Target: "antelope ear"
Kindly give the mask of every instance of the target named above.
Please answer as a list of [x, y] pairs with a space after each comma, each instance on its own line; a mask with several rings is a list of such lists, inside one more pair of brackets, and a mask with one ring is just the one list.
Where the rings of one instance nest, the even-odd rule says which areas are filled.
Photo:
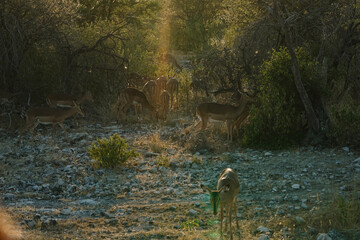
[[206, 191], [211, 192], [211, 189], [208, 187], [202, 184], [201, 183], [201, 187], [205, 193]]

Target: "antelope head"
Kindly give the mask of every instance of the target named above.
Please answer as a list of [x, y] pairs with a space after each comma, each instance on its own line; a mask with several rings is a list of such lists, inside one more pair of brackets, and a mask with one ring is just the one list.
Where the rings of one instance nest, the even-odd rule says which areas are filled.
[[201, 184], [201, 188], [205, 191], [209, 191], [208, 192], [210, 196], [210, 203], [212, 207], [214, 216], [215, 215], [217, 215], [218, 207], [219, 209], [220, 199], [220, 193], [223, 189], [223, 186], [221, 189], [217, 190], [213, 190], [206, 186], [202, 185]]

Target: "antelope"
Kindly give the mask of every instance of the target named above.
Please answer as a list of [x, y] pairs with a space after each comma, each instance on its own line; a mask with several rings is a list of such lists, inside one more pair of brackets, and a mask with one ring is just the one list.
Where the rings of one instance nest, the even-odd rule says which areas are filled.
[[157, 113], [155, 108], [149, 103], [147, 98], [145, 94], [141, 91], [137, 89], [133, 88], [126, 88], [121, 94], [124, 100], [118, 108], [118, 112], [122, 111], [126, 119], [126, 113], [129, 107], [134, 104], [140, 104], [142, 109], [143, 108], [147, 108], [151, 112], [153, 117], [157, 120]]
[[237, 229], [239, 230], [239, 226], [237, 216], [237, 208], [236, 204], [237, 196], [240, 190], [240, 185], [239, 180], [237, 174], [234, 170], [230, 168], [226, 168], [221, 172], [220, 177], [217, 184], [217, 190], [213, 190], [206, 186], [202, 185], [200, 186], [204, 191], [208, 191], [210, 195], [210, 201], [213, 213], [216, 217], [218, 209], [220, 203], [220, 230], [222, 235], [222, 230], [224, 214], [223, 210], [225, 209], [228, 218], [225, 225], [225, 232], [227, 229], [227, 225], [230, 225], [230, 239], [233, 239], [232, 230], [232, 223], [231, 225], [232, 217], [233, 212], [236, 220]]
[[167, 81], [166, 86], [166, 90], [169, 92], [170, 96], [170, 108], [172, 108], [173, 100], [175, 91], [176, 93], [176, 99], [178, 102], [178, 91], [179, 83], [177, 79], [175, 78], [171, 78]]
[[[76, 96], [71, 94], [59, 93], [53, 93], [49, 95], [46, 97], [46, 101], [49, 106], [53, 108], [58, 107], [62, 107], [66, 108], [73, 107], [74, 105], [74, 101], [77, 105], [81, 105], [84, 102], [88, 100], [88, 101], [93, 102], [93, 97], [90, 91], [88, 91], [82, 96]], [[74, 119], [74, 121], [75, 125], [79, 125], [78, 124], [75, 114]], [[78, 86], [76, 87], [82, 89], [80, 88], [82, 87]]]
[[239, 130], [242, 123], [248, 116], [249, 114], [249, 106], [246, 106], [244, 110], [233, 123], [233, 128], [237, 128], [236, 129], [237, 136], [239, 136]]
[[18, 144], [21, 140], [23, 133], [29, 129], [33, 137], [33, 132], [36, 127], [40, 124], [52, 124], [53, 128], [52, 135], [54, 141], [56, 141], [55, 136], [56, 138], [56, 126], [58, 125], [64, 130], [66, 137], [68, 137], [67, 132], [63, 124], [63, 121], [68, 118], [77, 113], [78, 113], [84, 117], [84, 113], [74, 100], [73, 105], [70, 109], [63, 109], [47, 107], [41, 107], [29, 109], [26, 114], [26, 124], [24, 128], [20, 132], [20, 136], [18, 142]]
[[155, 81], [153, 80], [148, 80], [143, 87], [142, 92], [146, 95], [147, 99], [151, 101], [154, 104], [156, 104], [156, 97], [157, 85]]
[[157, 103], [160, 103], [160, 95], [162, 92], [162, 91], [166, 89], [166, 86], [167, 80], [165, 76], [160, 76], [160, 77], [156, 79], [156, 99]]
[[[225, 121], [227, 126], [227, 139], [232, 141], [232, 134], [234, 126], [234, 122], [246, 111], [248, 111], [248, 105], [253, 100], [244, 94], [243, 94], [241, 98], [239, 106], [236, 107], [231, 105], [214, 103], [202, 103], [197, 107], [196, 112], [200, 119], [202, 124], [201, 129], [203, 130], [206, 128], [209, 118], [220, 121]], [[195, 127], [199, 124], [198, 123]]]
[[167, 115], [169, 108], [170, 95], [168, 91], [165, 90], [164, 89], [160, 95], [160, 106], [161, 110], [160, 111], [160, 116], [164, 119], [162, 120], [166, 120], [167, 116]]
[[182, 71], [182, 67], [179, 65], [175, 57], [172, 55], [168, 53], [163, 53], [165, 54], [161, 54], [158, 58], [159, 61], [164, 62], [168, 64], [170, 64], [174, 67], [178, 68], [181, 72]]
[[88, 100], [91, 102], [93, 102], [93, 98], [91, 92], [89, 91], [87, 91], [85, 95], [81, 96], [75, 96], [71, 94], [59, 93], [53, 93], [47, 96], [46, 99], [47, 104], [51, 107], [54, 108], [57, 106], [62, 107], [73, 107], [75, 102], [78, 105], [82, 104], [84, 101]]

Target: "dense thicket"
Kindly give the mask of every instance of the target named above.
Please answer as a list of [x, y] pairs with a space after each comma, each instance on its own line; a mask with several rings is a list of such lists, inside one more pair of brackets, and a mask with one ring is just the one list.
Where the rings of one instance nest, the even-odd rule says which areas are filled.
[[[128, 84], [130, 73], [136, 72], [143, 76], [176, 75], [181, 81], [181, 99], [191, 105], [198, 92], [219, 100], [222, 93], [238, 89], [256, 94], [256, 101], [251, 112], [251, 124], [245, 126], [243, 143], [256, 145], [256, 139], [262, 139], [257, 142], [266, 145], [271, 139], [270, 132], [280, 140], [274, 147], [282, 146], [284, 142], [299, 142], [306, 136], [308, 140], [322, 140], [329, 139], [336, 143], [358, 144], [360, 139], [360, 110], [359, 105], [360, 71], [357, 65], [359, 61], [359, 7], [356, 0], [307, 0], [303, 1], [281, 0], [238, 1], [234, 0], [210, 0], [205, 1], [155, 0], [140, 1], [136, 0], [2, 0], [0, 4], [0, 88], [17, 95], [19, 102], [25, 103], [29, 94], [35, 104], [41, 104], [46, 94], [53, 91], [70, 91], [79, 84], [84, 88], [96, 92], [95, 98], [103, 108], [110, 108], [119, 91]], [[165, 67], [158, 60], [158, 56], [166, 52], [183, 56], [194, 63], [180, 73]], [[280, 125], [287, 126], [287, 130], [278, 128]]]

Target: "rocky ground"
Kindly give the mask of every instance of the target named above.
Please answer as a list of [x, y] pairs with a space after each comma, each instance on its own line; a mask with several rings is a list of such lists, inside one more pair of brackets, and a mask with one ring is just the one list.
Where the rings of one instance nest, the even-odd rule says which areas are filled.
[[[206, 145], [191, 154], [188, 147], [198, 134], [211, 135], [210, 129], [202, 133], [185, 130], [186, 124], [163, 126], [136, 123], [132, 125], [112, 125], [89, 124], [85, 127], [72, 128], [69, 132], [69, 139], [63, 138], [63, 133], [59, 131], [57, 144], [52, 143], [50, 127], [39, 128], [35, 130], [37, 134], [33, 142], [27, 134], [20, 146], [16, 145], [17, 136], [1, 128], [0, 133], [0, 191], [2, 204], [24, 230], [24, 239], [220, 239], [218, 216], [213, 216], [210, 210], [209, 197], [200, 187], [201, 183], [215, 188], [221, 170], [229, 166], [237, 171], [241, 182], [241, 189], [238, 198], [238, 217], [241, 230], [235, 233], [235, 239], [360, 239], [360, 226], [346, 228], [346, 220], [353, 221], [351, 213], [346, 214], [342, 229], [334, 228], [340, 198], [346, 203], [360, 200], [360, 153], [348, 147], [341, 147], [330, 149], [315, 147], [303, 147], [286, 151], [261, 151], [239, 148], [236, 142], [231, 144], [227, 142], [225, 133], [219, 134], [220, 148], [216, 151], [209, 151]], [[87, 150], [91, 143], [98, 138], [107, 138], [116, 132], [141, 154], [131, 164], [112, 170], [94, 168]], [[229, 239], [229, 234], [225, 232], [223, 239]], [[349, 206], [349, 212], [357, 209]]]

